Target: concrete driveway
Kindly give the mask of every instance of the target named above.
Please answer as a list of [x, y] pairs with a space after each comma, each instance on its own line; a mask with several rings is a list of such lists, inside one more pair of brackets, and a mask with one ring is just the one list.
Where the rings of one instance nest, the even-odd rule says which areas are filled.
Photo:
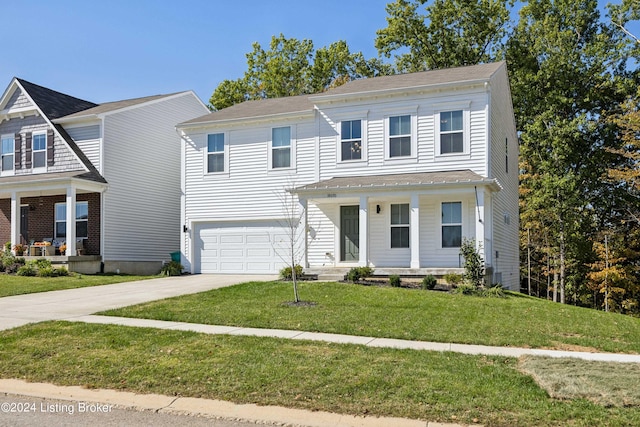
[[108, 285], [21, 295], [0, 298], [0, 331], [31, 323], [52, 320], [63, 320], [91, 314], [100, 311], [128, 306], [151, 301], [182, 295], [190, 294], [233, 285], [247, 281], [260, 280], [273, 280], [278, 276], [252, 275], [213, 275], [201, 274], [176, 277], [169, 277]]

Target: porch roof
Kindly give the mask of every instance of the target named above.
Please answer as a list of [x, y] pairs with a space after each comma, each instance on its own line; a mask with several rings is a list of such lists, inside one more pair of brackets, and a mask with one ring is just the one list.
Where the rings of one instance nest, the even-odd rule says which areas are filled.
[[468, 170], [411, 173], [341, 177], [337, 177], [298, 187], [291, 190], [292, 193], [303, 194], [311, 194], [331, 191], [389, 190], [429, 188], [437, 186], [457, 186], [484, 185], [495, 191], [499, 191], [503, 187], [494, 179], [487, 178]]
[[11, 192], [15, 192], [20, 193], [24, 196], [33, 195], [49, 195], [58, 194], [72, 184], [81, 192], [102, 192], [109, 186], [100, 174], [89, 171], [80, 170], [74, 171], [40, 174], [30, 174], [10, 176], [0, 178], [0, 198], [10, 197]]

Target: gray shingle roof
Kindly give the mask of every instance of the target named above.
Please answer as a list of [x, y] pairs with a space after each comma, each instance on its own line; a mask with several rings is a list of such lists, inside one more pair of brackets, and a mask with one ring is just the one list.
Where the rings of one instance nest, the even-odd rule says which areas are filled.
[[300, 112], [308, 112], [313, 111], [314, 105], [309, 99], [309, 95], [301, 95], [297, 96], [246, 101], [212, 113], [181, 123], [181, 125], [216, 122], [230, 120], [236, 120], [248, 118], [253, 118]]
[[182, 123], [178, 126], [214, 123], [234, 120], [251, 119], [282, 114], [313, 111], [315, 102], [334, 96], [341, 96], [353, 94], [371, 93], [420, 87], [425, 87], [449, 84], [488, 80], [500, 67], [504, 66], [504, 62], [492, 63], [438, 70], [378, 77], [355, 80], [322, 93], [289, 97], [264, 99], [265, 100], [247, 101]]
[[378, 189], [385, 189], [393, 190], [398, 187], [407, 187], [452, 184], [467, 184], [476, 183], [497, 184], [495, 180], [486, 178], [469, 170], [459, 170], [460, 171], [424, 172], [397, 174], [357, 176], [349, 177], [337, 177], [310, 184], [295, 188], [293, 192], [297, 193], [326, 191]]
[[176, 94], [167, 94], [150, 96], [119, 101], [103, 103], [87, 109], [71, 114], [65, 116], [64, 119], [75, 118], [101, 114], [140, 104], [158, 99], [175, 95]]
[[51, 120], [83, 110], [97, 106], [97, 104], [77, 98], [46, 88], [18, 78], [16, 79], [45, 115]]

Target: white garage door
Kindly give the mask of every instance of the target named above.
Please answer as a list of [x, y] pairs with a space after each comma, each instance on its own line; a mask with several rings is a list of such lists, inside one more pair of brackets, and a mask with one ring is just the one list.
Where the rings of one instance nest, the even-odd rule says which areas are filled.
[[271, 222], [245, 222], [241, 223], [221, 224], [220, 223], [202, 224], [195, 227], [195, 273], [234, 273], [277, 274], [285, 264], [280, 257], [286, 258], [287, 233], [279, 224]]

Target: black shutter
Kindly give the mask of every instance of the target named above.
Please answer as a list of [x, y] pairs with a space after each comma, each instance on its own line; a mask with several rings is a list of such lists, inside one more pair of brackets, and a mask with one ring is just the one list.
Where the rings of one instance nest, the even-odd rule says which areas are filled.
[[14, 143], [14, 166], [16, 170], [21, 169], [22, 165], [22, 140], [20, 132], [15, 134]]
[[47, 133], [47, 165], [49, 166], [53, 166], [55, 162], [54, 161], [54, 133], [52, 129], [49, 129]]
[[31, 132], [27, 132], [25, 138], [25, 155], [26, 153], [25, 160], [25, 168], [28, 169], [32, 168], [32, 134]]

